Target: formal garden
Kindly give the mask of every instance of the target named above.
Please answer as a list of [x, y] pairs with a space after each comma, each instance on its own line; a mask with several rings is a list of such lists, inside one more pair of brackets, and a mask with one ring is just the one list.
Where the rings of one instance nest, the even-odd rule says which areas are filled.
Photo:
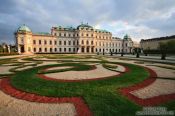
[[[137, 111], [141, 111], [143, 107], [149, 106], [153, 107], [154, 106], [166, 107], [168, 110], [175, 111], [175, 66], [169, 64], [165, 64], [149, 62], [130, 60], [117, 58], [113, 58], [109, 56], [91, 55], [81, 55], [42, 54], [38, 55], [34, 55], [16, 58], [0, 59], [0, 89], [1, 87], [0, 97], [2, 97], [0, 101], [0, 115], [4, 115], [7, 113], [14, 112], [15, 108], [19, 110], [16, 114], [23, 114], [24, 112], [29, 115], [40, 113], [45, 110], [45, 114], [61, 115], [74, 115], [87, 116], [91, 115], [98, 116], [135, 116]], [[29, 111], [32, 109], [38, 108], [36, 112]], [[11, 107], [7, 107], [12, 100]], [[27, 109], [27, 107], [31, 107], [31, 109]], [[49, 106], [50, 110], [47, 109]]]

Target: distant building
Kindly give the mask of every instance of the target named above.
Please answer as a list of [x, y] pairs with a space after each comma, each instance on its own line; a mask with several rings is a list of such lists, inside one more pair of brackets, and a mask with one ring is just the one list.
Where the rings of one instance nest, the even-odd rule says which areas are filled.
[[167, 42], [171, 40], [175, 40], [175, 35], [171, 36], [157, 38], [147, 39], [143, 39], [140, 41], [140, 45], [142, 50], [157, 50], [159, 46], [159, 43], [162, 42]]
[[105, 30], [95, 29], [91, 26], [87, 24], [82, 24], [78, 26], [76, 27], [78, 28], [68, 27], [64, 27], [60, 26], [51, 28], [51, 33], [33, 33], [30, 28], [25, 25], [20, 26], [15, 33], [16, 41], [16, 45], [18, 49], [18, 53], [104, 53], [111, 53], [109, 52], [117, 53], [121, 53], [122, 51], [125, 53], [132, 53], [133, 49], [133, 42], [129, 35], [125, 35], [123, 39], [118, 38], [116, 37], [112, 37], [112, 33]]

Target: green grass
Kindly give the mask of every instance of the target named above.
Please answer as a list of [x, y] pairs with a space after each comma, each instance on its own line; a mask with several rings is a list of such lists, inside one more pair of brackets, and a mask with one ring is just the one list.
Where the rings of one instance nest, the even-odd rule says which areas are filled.
[[[115, 77], [107, 79], [94, 81], [84, 82], [72, 82], [72, 83], [49, 81], [39, 78], [35, 77], [38, 72], [38, 71], [44, 68], [49, 67], [47, 66], [46, 66], [30, 69], [21, 72], [17, 72], [16, 75], [11, 78], [11, 82], [13, 86], [21, 90], [26, 91], [31, 93], [35, 93], [40, 95], [56, 97], [68, 97], [75, 96], [79, 97], [79, 96], [83, 97], [83, 98], [88, 105], [95, 116], [112, 116], [121, 115], [128, 116], [135, 115], [136, 110], [141, 110], [141, 107], [130, 101], [125, 97], [120, 95], [118, 91], [119, 88], [129, 86], [142, 81], [148, 77], [148, 73], [144, 68], [137, 66], [129, 64], [122, 64], [130, 68], [130, 72], [126, 73], [119, 77]], [[82, 68], [83, 65], [85, 69], [88, 69], [88, 66], [76, 63], [72, 63], [72, 66], [78, 66], [78, 65]], [[60, 66], [60, 64], [56, 64], [58, 65], [53, 65], [56, 66]]]

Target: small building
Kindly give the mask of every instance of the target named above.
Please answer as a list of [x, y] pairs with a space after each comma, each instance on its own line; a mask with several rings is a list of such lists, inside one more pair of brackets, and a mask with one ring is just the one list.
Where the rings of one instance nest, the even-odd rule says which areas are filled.
[[142, 50], [157, 50], [159, 46], [159, 43], [162, 42], [167, 42], [171, 40], [175, 40], [175, 35], [171, 36], [157, 38], [147, 39], [142, 39], [140, 42], [140, 46]]

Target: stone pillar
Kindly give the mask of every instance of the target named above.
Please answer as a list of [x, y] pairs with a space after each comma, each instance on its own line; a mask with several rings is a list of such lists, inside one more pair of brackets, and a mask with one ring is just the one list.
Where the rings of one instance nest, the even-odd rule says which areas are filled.
[[7, 45], [8, 53], [10, 53], [10, 46], [8, 44], [8, 47]]
[[82, 51], [81, 52], [81, 47], [79, 45], [77, 53], [81, 53]]
[[91, 49], [93, 48], [89, 47], [89, 53], [92, 53]]
[[21, 49], [19, 44], [17, 47], [17, 50], [20, 55], [21, 53]]
[[87, 53], [87, 47], [84, 47], [84, 53]]

